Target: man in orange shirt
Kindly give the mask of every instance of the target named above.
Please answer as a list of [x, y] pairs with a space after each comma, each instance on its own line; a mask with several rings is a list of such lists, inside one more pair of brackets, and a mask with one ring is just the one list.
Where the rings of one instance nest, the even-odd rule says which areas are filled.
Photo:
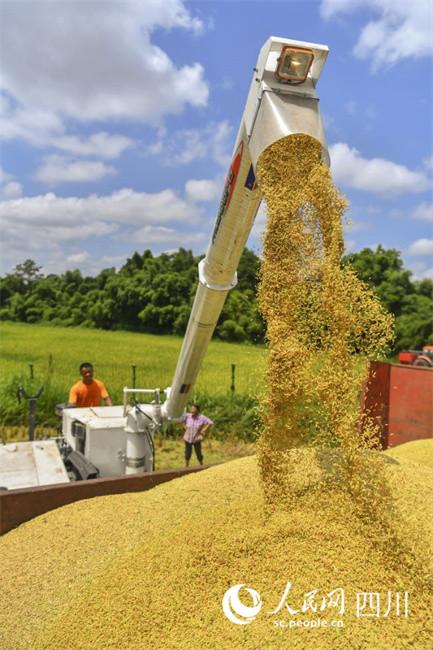
[[68, 403], [69, 406], [82, 407], [100, 406], [101, 399], [106, 406], [112, 406], [112, 402], [102, 381], [93, 378], [93, 367], [91, 363], [85, 362], [80, 365], [80, 372], [82, 379], [73, 385], [70, 391]]

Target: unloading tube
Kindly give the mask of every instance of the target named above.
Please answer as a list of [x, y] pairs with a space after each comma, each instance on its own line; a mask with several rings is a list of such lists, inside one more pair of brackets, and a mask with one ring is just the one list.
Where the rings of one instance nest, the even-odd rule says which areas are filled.
[[[162, 416], [166, 419], [176, 419], [181, 416], [189, 398], [209, 342], [212, 336], [229, 290], [237, 283], [236, 270], [261, 201], [261, 194], [256, 182], [255, 171], [257, 161], [262, 151], [281, 138], [300, 133], [312, 136], [322, 144], [323, 160], [330, 162], [315, 87], [328, 51], [325, 46], [271, 37], [261, 49], [251, 85], [225, 184], [210, 243], [205, 257], [199, 265], [199, 283], [171, 388], [167, 390], [168, 397], [162, 408]], [[305, 80], [296, 80], [296, 71], [304, 64]], [[276, 73], [277, 69], [282, 71], [279, 77]]]

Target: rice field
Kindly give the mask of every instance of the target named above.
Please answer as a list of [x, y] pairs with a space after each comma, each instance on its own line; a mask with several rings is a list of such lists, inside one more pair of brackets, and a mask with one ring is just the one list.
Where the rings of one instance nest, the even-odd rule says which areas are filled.
[[[137, 387], [164, 388], [170, 385], [182, 342], [181, 337], [161, 336], [130, 332], [54, 327], [40, 325], [4, 322], [0, 324], [0, 357], [3, 380], [14, 376], [27, 381], [30, 377], [29, 364], [33, 364], [34, 380], [44, 382], [51, 374], [51, 383], [62, 390], [66, 401], [69, 387], [79, 379], [78, 367], [83, 360], [94, 363], [96, 377], [104, 381], [114, 402], [121, 403], [123, 386], [132, 386], [132, 365], [136, 366]], [[230, 390], [232, 364], [236, 365], [235, 375], [236, 391], [240, 393], [258, 394], [262, 387], [266, 351], [263, 347], [211, 341], [196, 387], [197, 391], [215, 394], [224, 394]]]

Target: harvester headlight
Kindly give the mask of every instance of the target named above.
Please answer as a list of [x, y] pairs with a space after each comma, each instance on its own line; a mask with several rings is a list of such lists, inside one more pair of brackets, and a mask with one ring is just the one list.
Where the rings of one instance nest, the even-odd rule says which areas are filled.
[[306, 79], [314, 57], [313, 50], [288, 46], [284, 47], [279, 58], [276, 73], [278, 80], [284, 83], [303, 83]]

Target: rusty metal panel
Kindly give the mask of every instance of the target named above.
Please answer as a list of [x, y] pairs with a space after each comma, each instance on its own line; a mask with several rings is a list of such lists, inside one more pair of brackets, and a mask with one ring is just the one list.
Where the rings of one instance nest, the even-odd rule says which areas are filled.
[[389, 419], [388, 446], [392, 447], [413, 440], [433, 437], [433, 369], [423, 367], [394, 364], [390, 364], [391, 369], [389, 387], [390, 394], [389, 399]]
[[360, 425], [362, 429], [365, 415], [369, 415], [379, 424], [381, 435], [381, 445], [383, 449], [405, 443], [412, 440], [433, 437], [433, 369], [417, 366], [394, 364], [374, 361], [370, 363], [369, 375], [361, 399], [361, 420]]
[[70, 503], [84, 499], [106, 495], [149, 490], [157, 485], [185, 475], [206, 469], [210, 465], [172, 470], [163, 470], [113, 478], [113, 477], [79, 481], [66, 484], [60, 484], [5, 491], [0, 491], [0, 535], [37, 516]]

